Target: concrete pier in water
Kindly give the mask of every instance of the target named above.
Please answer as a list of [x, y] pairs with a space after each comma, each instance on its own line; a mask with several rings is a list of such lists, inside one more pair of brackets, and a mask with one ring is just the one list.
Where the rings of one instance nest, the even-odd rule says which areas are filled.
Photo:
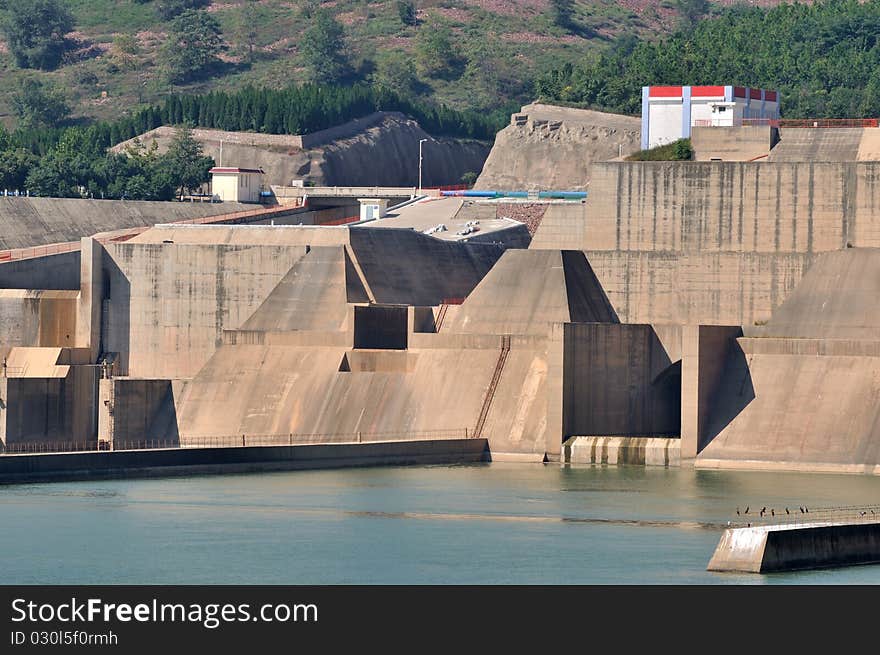
[[819, 521], [807, 523], [765, 525], [729, 528], [725, 530], [707, 567], [708, 571], [766, 573], [876, 563], [880, 563], [880, 517], [871, 520], [835, 521]]

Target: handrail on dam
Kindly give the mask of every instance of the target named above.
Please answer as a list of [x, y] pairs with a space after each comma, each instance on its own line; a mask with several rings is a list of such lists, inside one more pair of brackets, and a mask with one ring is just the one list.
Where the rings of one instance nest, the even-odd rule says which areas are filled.
[[0, 456], [23, 454], [118, 451], [123, 450], [181, 449], [190, 448], [231, 448], [238, 447], [366, 443], [386, 441], [411, 441], [452, 440], [478, 438], [469, 428], [426, 430], [408, 432], [298, 433], [215, 435], [184, 437], [177, 439], [153, 438], [92, 442], [36, 442], [0, 445]]
[[751, 511], [746, 515], [743, 510], [736, 516], [736, 520], [728, 523], [731, 528], [788, 526], [864, 522], [880, 522], [880, 505], [866, 505], [864, 506], [851, 506], [812, 508], [806, 506], [775, 508], [747, 508]]

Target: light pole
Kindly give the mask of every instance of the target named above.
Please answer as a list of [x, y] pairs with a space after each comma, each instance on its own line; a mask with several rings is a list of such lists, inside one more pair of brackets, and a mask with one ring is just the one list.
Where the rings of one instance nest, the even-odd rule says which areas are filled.
[[421, 139], [419, 142], [419, 195], [423, 194], [422, 193], [422, 176], [423, 144], [429, 139]]

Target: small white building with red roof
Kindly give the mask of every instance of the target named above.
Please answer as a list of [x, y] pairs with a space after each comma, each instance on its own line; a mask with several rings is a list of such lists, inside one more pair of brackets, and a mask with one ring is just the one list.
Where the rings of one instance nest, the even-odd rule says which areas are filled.
[[724, 86], [647, 86], [642, 88], [642, 119], [641, 142], [642, 150], [674, 142], [679, 139], [690, 137], [692, 126], [732, 127], [744, 125], [744, 121], [767, 121], [778, 120], [780, 116], [780, 98], [776, 91], [728, 85]]
[[212, 176], [211, 183], [211, 191], [213, 196], [227, 202], [259, 203], [261, 198], [262, 180], [264, 173], [263, 169], [256, 169], [232, 167], [215, 167], [209, 170]]

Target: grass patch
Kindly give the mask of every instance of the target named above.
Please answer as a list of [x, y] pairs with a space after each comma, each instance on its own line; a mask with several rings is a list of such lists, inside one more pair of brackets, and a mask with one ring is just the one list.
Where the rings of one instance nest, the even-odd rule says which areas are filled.
[[681, 139], [672, 143], [637, 152], [625, 158], [628, 161], [683, 161], [692, 160], [693, 152], [690, 139]]

